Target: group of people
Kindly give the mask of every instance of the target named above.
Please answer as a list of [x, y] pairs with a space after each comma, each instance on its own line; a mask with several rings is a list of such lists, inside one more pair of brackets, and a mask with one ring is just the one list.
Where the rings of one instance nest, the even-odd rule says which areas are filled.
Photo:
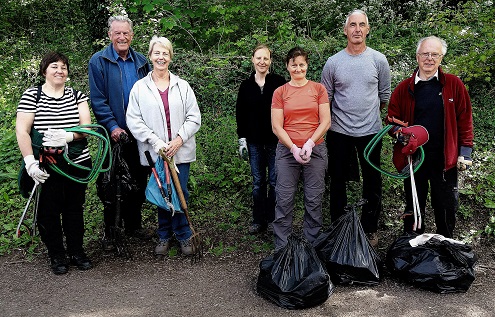
[[[39, 74], [46, 80], [41, 86], [27, 89], [22, 96], [17, 109], [16, 134], [27, 173], [42, 189], [39, 196], [37, 225], [40, 229], [40, 236], [48, 251], [50, 266], [54, 274], [66, 274], [72, 264], [81, 270], [91, 269], [93, 265], [83, 249], [84, 220], [83, 213], [86, 186], [50, 170], [50, 165], [40, 164], [39, 155], [56, 144], [61, 151], [69, 150], [79, 141], [85, 139], [86, 134], [69, 132], [65, 129], [92, 123], [87, 100], [91, 100], [91, 107], [98, 124], [108, 131], [113, 146], [119, 144], [131, 178], [136, 188], [123, 196], [119, 206], [126, 235], [148, 240], [150, 234], [142, 228], [141, 207], [145, 200], [145, 191], [151, 170], [144, 151], [149, 151], [154, 162], [160, 153], [173, 158], [179, 173], [179, 182], [186, 201], [189, 197], [187, 187], [190, 163], [196, 160], [195, 134], [201, 126], [201, 115], [195, 95], [188, 83], [168, 70], [173, 57], [172, 43], [164, 37], [153, 37], [149, 45], [148, 58], [130, 47], [134, 35], [132, 20], [123, 16], [113, 16], [108, 19], [108, 36], [111, 42], [106, 48], [91, 57], [88, 68], [90, 92], [90, 97], [65, 85], [69, 70], [69, 62], [66, 56], [60, 53], [48, 53], [41, 61]], [[183, 212], [172, 215], [167, 211], [158, 207], [158, 230], [159, 242], [155, 249], [156, 254], [167, 254], [173, 238], [177, 239], [183, 254], [190, 255], [194, 252], [191, 242], [192, 231]], [[105, 251], [115, 250], [111, 229], [115, 224], [117, 204], [104, 204], [104, 235], [101, 243]], [[80, 165], [92, 166], [86, 141], [79, 156], [71, 159]], [[83, 175], [88, 172], [59, 160], [56, 166], [67, 164], [65, 172], [70, 175]], [[128, 142], [118, 143], [124, 138]]]
[[[430, 36], [419, 41], [416, 53], [418, 68], [391, 93], [391, 75], [386, 56], [365, 44], [370, 28], [365, 11], [355, 10], [348, 15], [344, 24], [347, 46], [327, 60], [319, 83], [306, 79], [310, 56], [302, 47], [295, 47], [288, 52], [285, 63], [291, 81], [270, 72], [271, 50], [265, 45], [258, 45], [252, 53], [253, 74], [240, 85], [236, 107], [237, 128], [240, 155], [249, 160], [253, 179], [253, 220], [248, 230], [252, 235], [267, 230], [274, 234], [275, 250], [283, 248], [291, 232], [298, 182], [303, 179], [304, 209], [303, 233], [310, 242], [315, 241], [323, 225], [322, 204], [327, 176], [330, 183], [330, 215], [333, 222], [342, 215], [347, 204], [346, 187], [351, 162], [357, 153], [363, 181], [363, 196], [368, 202], [363, 209], [361, 219], [363, 228], [373, 246], [378, 244], [377, 231], [382, 202], [382, 184], [380, 172], [367, 163], [363, 155], [364, 148], [382, 128], [381, 110], [388, 104], [388, 116], [416, 125], [422, 125], [428, 130], [430, 139], [425, 148], [425, 162], [415, 175], [420, 207], [424, 213], [429, 186], [438, 233], [452, 238], [458, 204], [457, 171], [470, 167], [473, 142], [472, 110], [468, 92], [458, 77], [443, 72], [439, 66], [447, 49], [446, 43], [438, 37]], [[125, 195], [120, 206], [126, 234], [140, 238], [149, 238], [141, 223], [141, 210], [150, 169], [144, 151], [149, 151], [154, 162], [160, 153], [173, 157], [179, 171], [180, 186], [187, 200], [190, 163], [196, 160], [195, 134], [201, 126], [201, 115], [194, 92], [186, 81], [171, 73], [168, 68], [173, 59], [173, 46], [167, 38], [155, 36], [151, 39], [147, 58], [130, 47], [133, 37], [132, 21], [123, 16], [113, 16], [108, 21], [108, 36], [111, 42], [106, 48], [91, 57], [88, 68], [90, 96], [65, 86], [70, 65], [67, 57], [59, 53], [50, 53], [44, 56], [40, 65], [40, 75], [46, 79], [44, 85], [27, 89], [22, 96], [17, 110], [16, 135], [28, 175], [42, 187], [38, 207], [38, 223], [41, 239], [47, 247], [52, 271], [56, 274], [67, 273], [71, 264], [84, 271], [93, 265], [83, 249], [83, 208], [86, 186], [59, 175], [40, 163], [38, 149], [56, 144], [69, 149], [76, 146], [82, 149], [74, 160], [82, 165], [92, 166], [84, 134], [68, 132], [64, 129], [91, 123], [88, 99], [97, 122], [107, 130], [114, 146], [125, 135], [131, 141], [122, 145], [123, 155], [138, 190]], [[158, 207], [158, 241], [155, 254], [167, 255], [173, 238], [178, 240], [183, 255], [192, 255], [191, 229], [183, 213], [172, 214]], [[106, 204], [104, 208], [105, 231], [101, 246], [108, 251], [115, 249], [110, 229], [114, 225], [116, 209], [115, 204]], [[412, 209], [411, 187], [405, 180], [406, 214]], [[381, 143], [369, 157], [376, 166], [380, 166]], [[67, 173], [76, 175], [86, 173], [68, 164]], [[412, 231], [410, 220], [405, 218], [404, 231]], [[43, 137], [34, 147], [35, 134]]]
[[[424, 146], [424, 162], [415, 174], [415, 183], [420, 211], [424, 217], [428, 192], [431, 187], [431, 202], [434, 213], [437, 233], [449, 238], [453, 238], [458, 200], [458, 172], [472, 166], [473, 128], [471, 102], [465, 86], [458, 77], [444, 73], [440, 65], [448, 47], [445, 41], [435, 36], [419, 39], [416, 50], [416, 60], [418, 64], [411, 77], [404, 80], [392, 92], [390, 68], [385, 55], [367, 46], [366, 39], [370, 31], [368, 17], [363, 10], [353, 10], [346, 18], [343, 31], [347, 39], [347, 46], [327, 60], [321, 75], [321, 84], [306, 79], [309, 59], [304, 49], [297, 47], [290, 50], [284, 62], [291, 79], [286, 83], [270, 72], [271, 53], [267, 46], [257, 46], [252, 55], [254, 71], [240, 86], [237, 102], [237, 131], [239, 139], [239, 155], [249, 159], [253, 178], [253, 217], [248, 231], [253, 234], [267, 230], [274, 235], [275, 251], [284, 247], [291, 232], [298, 184], [302, 177], [304, 197], [303, 234], [309, 242], [314, 241], [322, 228], [322, 203], [328, 174], [330, 195], [330, 215], [332, 223], [344, 214], [347, 203], [346, 183], [355, 168], [351, 162], [358, 160], [363, 184], [362, 196], [367, 202], [362, 208], [361, 223], [371, 245], [377, 247], [379, 217], [382, 209], [381, 138], [366, 159], [364, 155], [365, 148], [383, 128], [382, 109], [388, 106], [386, 123], [403, 122], [409, 125], [422, 125], [428, 132], [429, 140]], [[407, 178], [404, 185], [406, 201], [403, 219], [405, 232], [424, 233], [425, 226], [414, 228], [412, 184]], [[396, 132], [398, 139], [404, 140], [404, 136]]]

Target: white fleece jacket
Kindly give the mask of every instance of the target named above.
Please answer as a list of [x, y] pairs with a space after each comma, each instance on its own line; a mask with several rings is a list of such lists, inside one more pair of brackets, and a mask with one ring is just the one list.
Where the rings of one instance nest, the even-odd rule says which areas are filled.
[[[169, 142], [167, 131], [167, 125], [163, 103], [157, 88], [151, 77], [152, 71], [147, 76], [137, 81], [131, 89], [126, 117], [127, 125], [131, 132], [138, 142], [138, 146], [141, 164], [145, 166], [149, 166], [144, 153], [147, 149], [155, 162], [157, 157], [152, 146], [158, 139]], [[168, 95], [170, 114], [170, 119], [172, 139], [176, 138], [178, 134], [182, 139], [184, 143], [179, 149], [174, 158], [176, 164], [192, 162], [196, 160], [196, 149], [195, 134], [199, 129], [201, 125], [201, 116], [199, 107], [194, 93], [190, 86], [186, 81], [171, 73], [170, 74], [170, 83]]]

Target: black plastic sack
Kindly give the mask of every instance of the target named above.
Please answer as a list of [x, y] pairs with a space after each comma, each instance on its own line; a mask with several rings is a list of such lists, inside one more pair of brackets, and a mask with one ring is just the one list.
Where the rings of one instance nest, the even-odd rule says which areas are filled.
[[[137, 185], [130, 173], [128, 165], [123, 157], [122, 153], [124, 145], [130, 142], [126, 134], [122, 133], [120, 141], [113, 145], [112, 150], [112, 157], [111, 168], [106, 172], [100, 173], [96, 183], [97, 187], [97, 194], [104, 205], [112, 205], [116, 203], [117, 189], [117, 175], [119, 180], [119, 184], [121, 187], [121, 194], [123, 195], [137, 191]], [[105, 161], [105, 166], [108, 166]]]
[[313, 244], [317, 253], [321, 260], [325, 264], [333, 283], [338, 284], [352, 284], [375, 285], [380, 282], [380, 271], [382, 263], [380, 257], [370, 244], [363, 230], [356, 211], [352, 210], [338, 218], [325, 232], [320, 234]]
[[310, 243], [303, 238], [296, 236], [290, 235], [286, 246], [274, 254], [269, 256], [260, 262], [260, 271], [257, 283], [257, 293], [281, 307], [289, 309], [301, 309], [315, 306], [325, 302], [332, 293], [334, 288], [326, 271]]
[[474, 280], [475, 275], [473, 267], [477, 260], [477, 258], [470, 246], [451, 242], [447, 240], [439, 240], [434, 237], [422, 245], [412, 247], [409, 242], [417, 236], [416, 233], [399, 237], [390, 247], [386, 256], [386, 265], [392, 275], [412, 284], [420, 288], [440, 293], [449, 293], [466, 292]]

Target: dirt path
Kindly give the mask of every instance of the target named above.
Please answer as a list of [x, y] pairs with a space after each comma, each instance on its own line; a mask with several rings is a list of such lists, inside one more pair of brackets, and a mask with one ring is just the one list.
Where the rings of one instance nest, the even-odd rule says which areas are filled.
[[221, 258], [205, 257], [201, 263], [191, 265], [190, 261], [179, 257], [159, 261], [147, 255], [129, 262], [116, 257], [94, 254], [95, 266], [92, 270], [83, 272], [73, 269], [65, 276], [54, 276], [49, 269], [46, 257], [41, 256], [30, 262], [19, 260], [15, 255], [0, 257], [0, 316], [106, 317], [151, 316], [230, 316], [234, 317], [257, 316], [314, 316], [425, 317], [433, 316], [462, 317], [469, 316], [482, 317], [495, 316], [495, 271], [493, 254], [481, 255], [476, 270], [477, 278], [467, 293], [443, 295], [421, 290], [386, 277], [380, 285], [375, 287], [361, 287], [355, 286], [337, 287], [333, 295], [322, 305], [309, 309], [294, 311], [282, 309], [255, 294], [255, 288], [259, 262], [262, 257], [249, 254]]

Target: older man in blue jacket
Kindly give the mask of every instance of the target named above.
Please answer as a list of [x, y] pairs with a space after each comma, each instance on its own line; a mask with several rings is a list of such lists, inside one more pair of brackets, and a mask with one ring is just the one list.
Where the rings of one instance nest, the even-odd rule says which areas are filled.
[[[141, 208], [145, 198], [144, 192], [146, 187], [148, 172], [146, 168], [140, 165], [138, 151], [136, 142], [126, 125], [126, 114], [130, 91], [136, 81], [146, 76], [151, 69], [145, 56], [133, 50], [130, 46], [134, 34], [132, 28], [132, 21], [124, 16], [111, 16], [108, 21], [108, 35], [111, 42], [106, 48], [94, 54], [91, 58], [88, 66], [91, 107], [99, 124], [106, 128], [114, 144], [120, 140], [123, 133], [127, 135], [131, 141], [123, 146], [123, 157], [129, 166], [131, 176], [136, 182], [138, 188], [137, 192], [126, 194], [120, 206], [126, 234], [143, 238], [143, 232], [141, 224]], [[108, 251], [114, 249], [109, 230], [114, 225], [115, 217], [115, 205], [106, 205], [104, 211], [105, 235], [102, 241], [104, 249]]]

